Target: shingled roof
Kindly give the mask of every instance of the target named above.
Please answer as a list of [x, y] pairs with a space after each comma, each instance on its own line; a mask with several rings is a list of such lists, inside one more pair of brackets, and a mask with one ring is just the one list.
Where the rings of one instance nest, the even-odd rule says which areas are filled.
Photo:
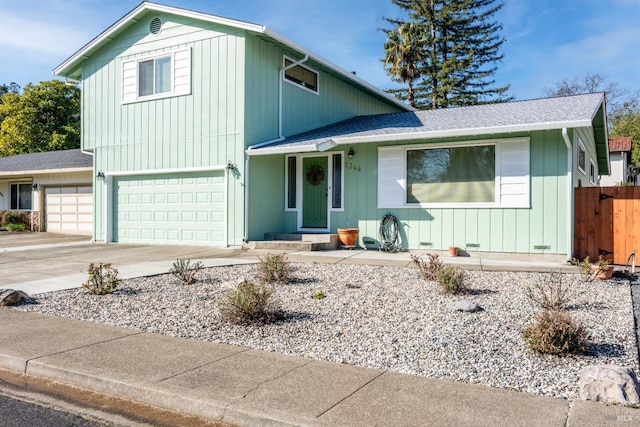
[[89, 169], [93, 167], [93, 159], [91, 155], [82, 153], [80, 149], [75, 149], [71, 150], [67, 150], [47, 152], [41, 152], [0, 158], [0, 174], [19, 172], [31, 172], [58, 171], [64, 169]]
[[630, 151], [632, 150], [632, 137], [616, 137], [614, 138], [609, 138], [608, 143], [609, 141], [609, 149], [611, 152]]

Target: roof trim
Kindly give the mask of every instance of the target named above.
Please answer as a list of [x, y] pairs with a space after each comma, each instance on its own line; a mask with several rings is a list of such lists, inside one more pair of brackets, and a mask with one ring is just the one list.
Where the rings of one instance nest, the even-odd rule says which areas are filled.
[[84, 167], [82, 168], [64, 168], [48, 169], [36, 170], [14, 171], [4, 171], [0, 172], [0, 177], [7, 176], [11, 177], [21, 175], [35, 175], [50, 174], [54, 173], [58, 174], [63, 173], [86, 172], [92, 172], [94, 167]]
[[120, 19], [89, 42], [53, 70], [53, 74], [66, 78], [81, 62], [85, 60], [96, 50], [112, 40], [112, 36], [131, 22], [136, 22], [137, 17], [148, 11], [162, 12], [219, 24], [257, 33], [263, 34], [311, 58], [315, 61], [332, 70], [353, 83], [363, 87], [406, 111], [416, 111], [412, 107], [326, 59], [310, 51], [292, 40], [265, 26], [194, 11], [145, 1]]
[[497, 127], [458, 129], [439, 131], [421, 131], [392, 134], [359, 136], [352, 136], [328, 138], [321, 142], [312, 144], [286, 145], [286, 143], [270, 147], [268, 146], [246, 151], [249, 156], [279, 154], [326, 151], [338, 145], [356, 144], [378, 142], [407, 141], [438, 138], [496, 134], [537, 131], [542, 130], [587, 127], [591, 126], [591, 121], [587, 120], [576, 120], [578, 121], [564, 122], [540, 123], [521, 125], [514, 125]]

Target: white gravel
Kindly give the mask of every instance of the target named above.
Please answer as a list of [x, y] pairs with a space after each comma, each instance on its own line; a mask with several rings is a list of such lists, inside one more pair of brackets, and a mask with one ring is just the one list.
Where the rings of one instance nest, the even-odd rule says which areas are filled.
[[[416, 269], [379, 266], [305, 263], [294, 265], [294, 274], [299, 280], [293, 284], [275, 286], [274, 300], [280, 310], [286, 313], [286, 319], [262, 326], [237, 326], [222, 322], [215, 303], [228, 287], [246, 278], [251, 280], [259, 270], [257, 265], [210, 268], [200, 271], [197, 284], [185, 286], [169, 275], [128, 280], [112, 295], [94, 296], [81, 289], [38, 295], [36, 304], [21, 305], [15, 309], [73, 318], [177, 336], [239, 345], [282, 353], [406, 373], [513, 389], [540, 395], [569, 398], [577, 398], [577, 383], [580, 371], [587, 365], [610, 363], [631, 367], [638, 372], [638, 361], [629, 284], [625, 281], [601, 281], [582, 283], [577, 275], [562, 275], [564, 281], [571, 289], [573, 305], [570, 312], [589, 330], [591, 337], [589, 354], [560, 357], [536, 355], [527, 349], [520, 332], [533, 321], [536, 311], [525, 296], [525, 288], [544, 279], [541, 273], [484, 272], [467, 271], [467, 282], [472, 291], [465, 297], [485, 309], [476, 313], [450, 312], [446, 306], [461, 297], [440, 294], [437, 283], [423, 281]], [[327, 297], [319, 300], [311, 298], [319, 290]]]

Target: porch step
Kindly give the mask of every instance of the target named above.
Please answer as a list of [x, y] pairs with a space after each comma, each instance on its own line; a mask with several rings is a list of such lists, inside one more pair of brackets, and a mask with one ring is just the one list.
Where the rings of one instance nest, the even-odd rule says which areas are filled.
[[338, 249], [339, 243], [338, 234], [321, 234], [299, 233], [265, 233], [265, 240], [252, 242], [252, 247], [256, 249], [267, 249], [293, 251], [307, 251], [334, 250]]

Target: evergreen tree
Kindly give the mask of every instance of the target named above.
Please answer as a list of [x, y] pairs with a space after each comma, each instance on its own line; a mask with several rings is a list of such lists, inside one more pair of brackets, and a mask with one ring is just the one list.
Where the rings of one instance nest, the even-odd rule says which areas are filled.
[[[407, 19], [386, 19], [394, 28], [384, 30], [387, 35], [385, 46], [386, 58], [390, 56], [390, 49], [395, 47], [394, 40], [399, 37], [407, 24], [413, 24], [415, 33], [420, 34], [420, 54], [414, 55], [419, 78], [415, 89], [415, 107], [430, 109], [508, 101], [513, 98], [506, 95], [509, 86], [495, 87], [493, 76], [497, 68], [495, 63], [501, 61], [504, 56], [498, 52], [505, 40], [497, 34], [502, 27], [499, 23], [492, 21], [493, 15], [503, 7], [502, 3], [495, 4], [496, 0], [390, 0], [407, 13]], [[398, 69], [390, 66], [385, 58], [387, 71], [395, 81], [403, 81]], [[407, 100], [414, 90], [411, 88], [394, 91], [399, 98]]]

